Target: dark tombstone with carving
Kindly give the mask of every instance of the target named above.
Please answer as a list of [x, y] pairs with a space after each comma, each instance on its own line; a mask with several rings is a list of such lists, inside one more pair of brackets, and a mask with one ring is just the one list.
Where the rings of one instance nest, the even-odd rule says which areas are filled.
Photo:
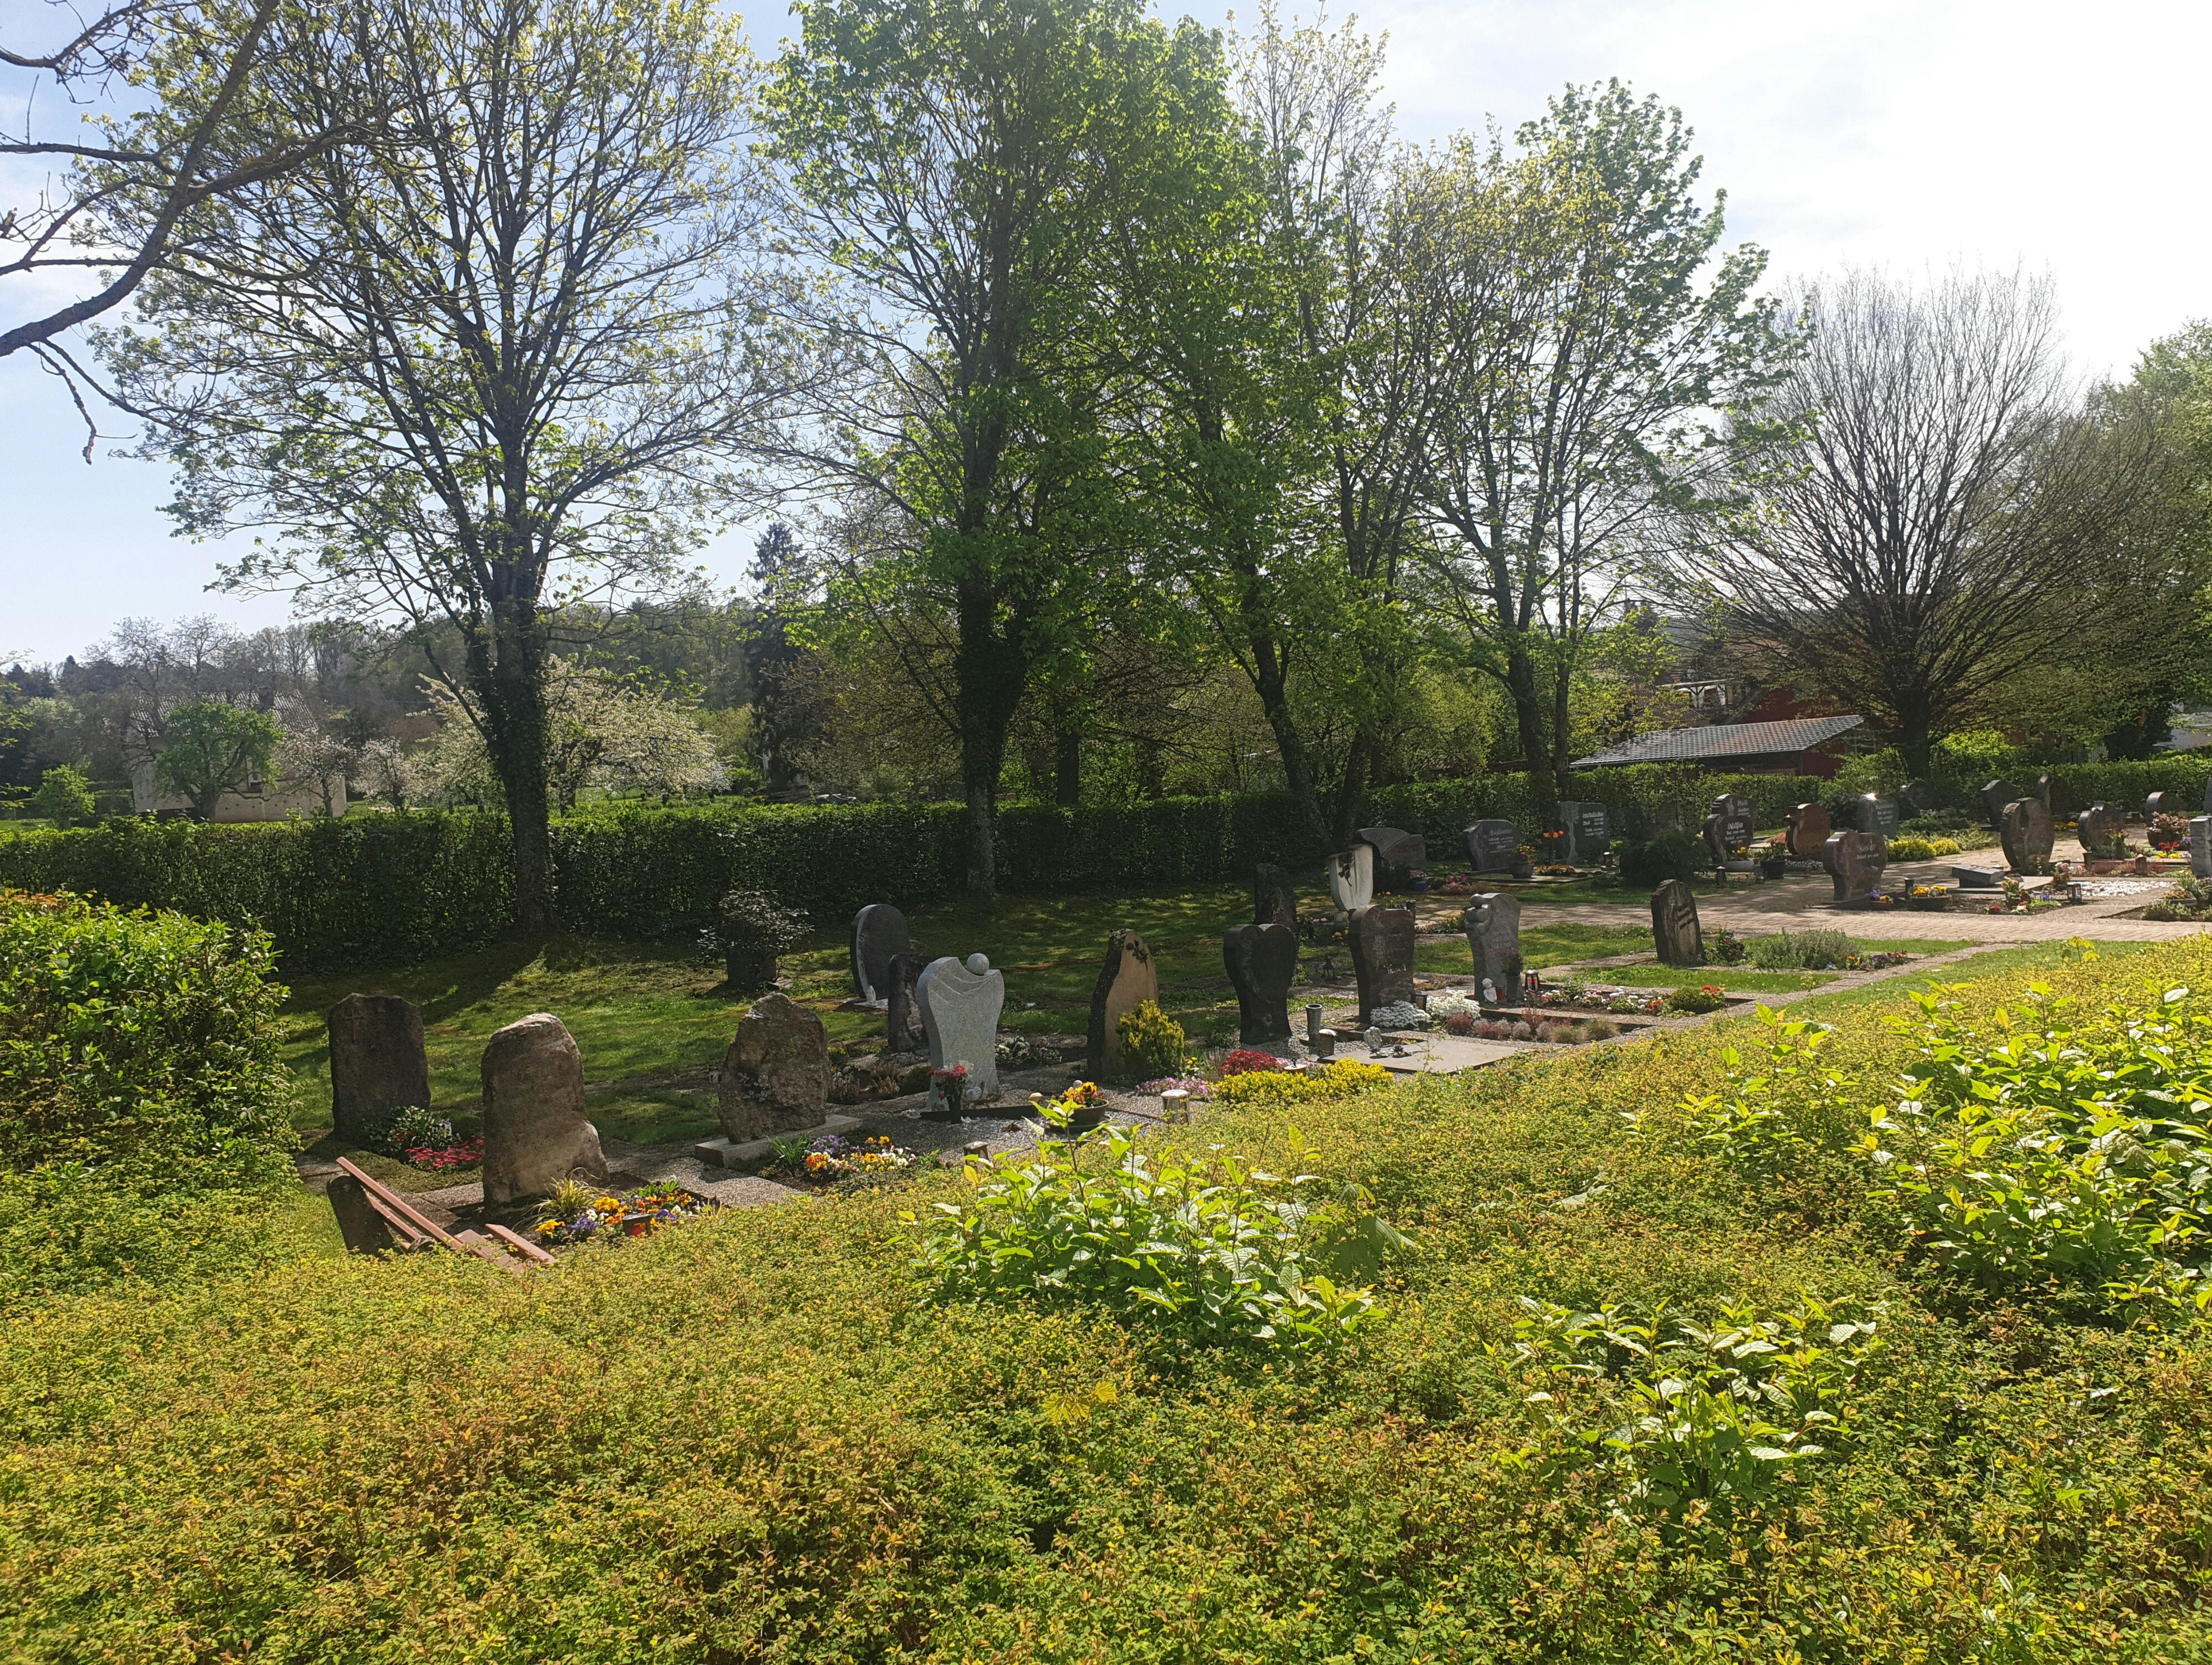
[[482, 1058], [484, 1200], [496, 1205], [547, 1194], [557, 1183], [579, 1173], [604, 1181], [608, 1172], [595, 1127], [586, 1117], [580, 1052], [558, 1018], [540, 1012], [504, 1027], [491, 1036]]
[[1896, 836], [1900, 827], [1899, 809], [1895, 799], [1870, 793], [1859, 796], [1852, 804], [1853, 818], [1857, 830], [1879, 836], [1886, 841]]
[[1985, 784], [1978, 795], [1986, 823], [1993, 829], [2001, 829], [2004, 809], [2008, 804], [2027, 795], [2008, 781], [2000, 777]]
[[1295, 932], [1276, 924], [1247, 924], [1231, 927], [1224, 937], [1224, 963], [1238, 1000], [1241, 1043], [1257, 1047], [1290, 1039], [1291, 1032], [1287, 1000], [1297, 967], [1298, 946]]
[[853, 923], [849, 957], [854, 998], [872, 1002], [886, 999], [890, 981], [890, 962], [894, 956], [911, 951], [908, 922], [901, 910], [889, 904], [868, 904], [857, 912]]
[[1705, 963], [1700, 922], [1695, 896], [1688, 884], [1680, 879], [1668, 879], [1653, 892], [1650, 907], [1654, 935], [1661, 963], [1678, 967], [1699, 966]]
[[1519, 837], [1513, 822], [1499, 819], [1484, 819], [1477, 822], [1466, 829], [1464, 836], [1468, 854], [1475, 872], [1481, 873], [1510, 872], [1517, 866]]
[[2054, 842], [2054, 825], [2051, 811], [2039, 798], [2021, 799], [2006, 806], [2001, 829], [2001, 842], [2008, 864], [2014, 873], [2038, 874], [2049, 872]]
[[887, 1002], [887, 1050], [901, 1054], [925, 1054], [927, 1050], [927, 1038], [918, 994], [919, 977], [930, 962], [927, 956], [908, 952], [892, 956], [887, 970], [888, 987], [883, 991]]
[[2124, 853], [2124, 817], [2118, 810], [2100, 802], [2082, 811], [2077, 821], [2078, 834], [2086, 860], [2119, 860]]
[[1887, 864], [1887, 841], [1878, 833], [1847, 829], [1831, 836], [1826, 860], [1833, 883], [1833, 901], [1841, 906], [1865, 905], [1878, 890]]
[[1425, 841], [1421, 836], [1387, 826], [1358, 829], [1358, 840], [1373, 848], [1376, 889], [1387, 891], [1402, 891], [1410, 888], [1413, 873], [1426, 866]]
[[1092, 994], [1086, 1044], [1087, 1065], [1094, 1074], [1109, 1078], [1121, 1074], [1127, 1066], [1118, 1027], [1121, 1018], [1146, 1001], [1157, 1003], [1158, 994], [1157, 969], [1152, 953], [1137, 932], [1127, 928], [1115, 931], [1109, 938], [1102, 969]]
[[1297, 924], [1296, 895], [1286, 869], [1273, 865], [1261, 864], [1255, 867], [1253, 886], [1254, 915], [1255, 923], [1275, 923], [1295, 930]]
[[740, 1021], [724, 1061], [717, 1109], [724, 1131], [733, 1142], [744, 1142], [777, 1133], [817, 1127], [826, 1116], [830, 1079], [826, 1032], [818, 1014], [778, 992], [758, 1000]]
[[428, 1108], [431, 1100], [422, 1025], [419, 1008], [402, 997], [356, 994], [347, 995], [329, 1011], [327, 1021], [334, 1133], [341, 1139], [356, 1145], [380, 1147], [385, 1127], [394, 1112], [406, 1107]]
[[1563, 800], [1558, 804], [1558, 817], [1565, 833], [1563, 860], [1577, 866], [1596, 865], [1608, 854], [1611, 840], [1608, 813], [1604, 805], [1594, 802]]
[[1510, 1001], [1522, 998], [1524, 964], [1520, 933], [1522, 908], [1518, 898], [1501, 894], [1478, 894], [1470, 897], [1464, 913], [1464, 927], [1472, 954], [1474, 975], [1478, 985], [1488, 979], [1498, 1000]]
[[1833, 829], [1827, 811], [1819, 803], [1799, 804], [1789, 812], [1786, 822], [1785, 842], [1790, 855], [1801, 860], [1823, 860], [1826, 842]]
[[1351, 915], [1349, 943], [1358, 993], [1358, 1027], [1366, 1029], [1376, 1009], [1395, 1004], [1413, 1004], [1415, 990], [1413, 965], [1418, 926], [1413, 909], [1371, 906]]

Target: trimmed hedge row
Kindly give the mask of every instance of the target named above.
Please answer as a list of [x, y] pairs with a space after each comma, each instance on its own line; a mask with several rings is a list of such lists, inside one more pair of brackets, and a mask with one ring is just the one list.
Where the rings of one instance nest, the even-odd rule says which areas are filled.
[[[465, 950], [494, 939], [512, 920], [513, 893], [505, 821], [491, 814], [458, 812], [380, 815], [244, 825], [113, 821], [96, 829], [0, 837], [0, 884], [90, 895], [124, 906], [152, 905], [267, 929], [294, 964], [398, 964]], [[957, 893], [964, 866], [958, 805], [622, 806], [567, 817], [553, 826], [556, 915], [576, 933], [653, 940], [704, 928], [726, 889], [762, 889], [821, 921], [837, 921], [872, 900], [915, 906]], [[998, 823], [1002, 885], [1019, 891], [1243, 880], [1260, 861], [1299, 866], [1322, 856], [1289, 801], [1278, 794], [1244, 794], [1078, 809], [1010, 805]], [[1713, 796], [1730, 791], [1752, 799], [1761, 825], [1778, 824], [1788, 805], [1819, 794], [1822, 782], [1795, 776], [1715, 775], [1651, 767], [1595, 772], [1579, 786], [1583, 797], [1612, 805], [1620, 831], [1634, 837], [1664, 822], [1696, 826]], [[1510, 818], [1531, 835], [1551, 820], [1551, 799], [1522, 775], [1378, 788], [1370, 795], [1370, 822], [1423, 833], [1440, 865], [1460, 859], [1462, 829], [1479, 817]]]

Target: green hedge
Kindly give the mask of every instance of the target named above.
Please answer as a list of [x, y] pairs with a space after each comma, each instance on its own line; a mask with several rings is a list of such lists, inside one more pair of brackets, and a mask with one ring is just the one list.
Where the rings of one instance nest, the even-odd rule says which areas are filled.
[[[123, 906], [156, 905], [268, 930], [294, 965], [401, 964], [479, 945], [500, 935], [513, 915], [506, 823], [495, 815], [459, 812], [376, 815], [245, 825], [115, 820], [93, 829], [29, 832], [0, 840], [0, 884], [93, 896]], [[762, 889], [826, 923], [875, 900], [917, 906], [957, 893], [965, 863], [958, 805], [720, 805], [665, 808], [623, 806], [565, 817], [553, 826], [556, 915], [574, 933], [653, 940], [703, 929], [726, 889]], [[999, 818], [1001, 883], [1014, 892], [1243, 880], [1259, 862], [1302, 866], [1323, 855], [1283, 796], [1244, 794], [1077, 809], [1013, 804]], [[1577, 783], [1580, 795], [1613, 806], [1618, 831], [1637, 836], [1665, 822], [1695, 828], [1715, 795], [1733, 791], [1753, 801], [1760, 826], [1778, 825], [1788, 805], [1819, 794], [1820, 781], [1789, 776], [1714, 775], [1651, 767], [1597, 772]], [[1532, 835], [1548, 822], [1551, 799], [1522, 775], [1380, 788], [1371, 794], [1365, 824], [1391, 824], [1424, 834], [1440, 866], [1463, 860], [1462, 829], [1480, 817], [1507, 817]]]
[[2132, 816], [2140, 816], [2149, 793], [2166, 791], [2180, 792], [2188, 797], [2187, 814], [2202, 813], [2207, 781], [2212, 779], [2212, 756], [2191, 752], [2161, 756], [2147, 760], [2058, 766], [2045, 771], [2025, 771], [2014, 783], [2025, 787], [2032, 783], [2034, 774], [2047, 772], [2069, 793], [2076, 811], [2098, 801], [2106, 802]]

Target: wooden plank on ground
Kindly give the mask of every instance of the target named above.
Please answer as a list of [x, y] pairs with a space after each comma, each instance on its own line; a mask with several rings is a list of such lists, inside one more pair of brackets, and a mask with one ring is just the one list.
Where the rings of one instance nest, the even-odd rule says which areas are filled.
[[493, 1223], [487, 1225], [486, 1231], [522, 1254], [526, 1259], [537, 1264], [550, 1266], [556, 1263], [556, 1257], [542, 1247], [501, 1224]]
[[408, 1203], [395, 1191], [381, 1183], [344, 1157], [337, 1158], [338, 1168], [359, 1181], [369, 1196], [395, 1210], [418, 1232], [459, 1253], [467, 1252], [455, 1237]]

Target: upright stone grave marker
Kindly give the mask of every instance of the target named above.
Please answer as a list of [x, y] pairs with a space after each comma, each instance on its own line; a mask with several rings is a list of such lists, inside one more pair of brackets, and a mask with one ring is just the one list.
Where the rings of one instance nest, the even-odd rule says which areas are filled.
[[[1002, 975], [991, 968], [988, 957], [978, 951], [963, 963], [950, 955], [933, 961], [921, 975], [916, 987], [933, 1071], [946, 1071], [963, 1063], [968, 1068], [963, 1104], [988, 1104], [999, 1097], [996, 1030], [1006, 997]], [[929, 1096], [933, 1109], [947, 1108], [942, 1085], [933, 1080]]]
[[888, 969], [889, 987], [884, 992], [887, 1004], [887, 1050], [899, 1054], [920, 1054], [927, 1051], [927, 1036], [922, 1016], [918, 991], [919, 978], [929, 962], [924, 956], [909, 952], [892, 956]]
[[1297, 936], [1291, 930], [1276, 924], [1255, 924], [1233, 927], [1224, 936], [1224, 966], [1239, 1002], [1239, 1040], [1244, 1045], [1262, 1046], [1289, 1040], [1291, 1034], [1287, 1005], [1289, 991], [1296, 974], [1298, 952]]
[[538, 1012], [495, 1031], [487, 1044], [479, 1066], [483, 1090], [483, 1188], [486, 1203], [502, 1204], [547, 1194], [556, 1184], [579, 1172], [604, 1181], [608, 1171], [595, 1127], [586, 1117], [580, 1050], [556, 1016]]
[[1479, 873], [1511, 872], [1517, 865], [1519, 838], [1513, 822], [1499, 819], [1486, 819], [1478, 821], [1465, 830], [1466, 847], [1475, 872]]
[[1585, 801], [1561, 800], [1558, 805], [1559, 820], [1565, 833], [1564, 859], [1572, 866], [1591, 866], [1602, 859], [1609, 850], [1611, 840], [1608, 813], [1604, 805]]
[[1464, 927], [1471, 951], [1474, 975], [1479, 987], [1486, 980], [1491, 982], [1501, 1000], [1515, 1001], [1522, 998], [1524, 963], [1521, 941], [1521, 903], [1517, 898], [1504, 894], [1478, 894], [1470, 897], [1464, 915]]
[[1135, 930], [1115, 930], [1109, 939], [1102, 969], [1092, 994], [1086, 1044], [1087, 1065], [1095, 1074], [1110, 1077], [1124, 1073], [1128, 1065], [1118, 1027], [1121, 1018], [1147, 1000], [1157, 1003], [1158, 994], [1157, 969], [1152, 951]]
[[1340, 910], [1347, 913], [1371, 903], [1374, 888], [1374, 852], [1372, 847], [1361, 842], [1329, 858], [1328, 876], [1332, 895]]
[[818, 1014], [778, 992], [757, 1000], [741, 1020], [723, 1061], [717, 1112], [725, 1133], [733, 1143], [743, 1143], [772, 1134], [819, 1126], [826, 1117], [830, 1075], [825, 1029]]
[[2120, 811], [2100, 802], [2082, 811], [2077, 821], [2078, 835], [2087, 860], [2116, 859], [2124, 838], [2125, 820]]
[[2192, 876], [2200, 879], [2212, 878], [2212, 815], [2193, 817], [2190, 823], [2190, 858]]
[[2008, 864], [2014, 873], [2039, 874], [2049, 872], [2054, 842], [2054, 825], [2050, 808], [2038, 797], [2021, 799], [2006, 806], [2001, 829], [2001, 842]]
[[2008, 781], [1999, 777], [1986, 783], [1978, 794], [1986, 823], [1993, 829], [2001, 829], [2004, 809], [2009, 804], [2027, 795]]
[[1827, 810], [1819, 803], [1804, 803], [1795, 806], [1787, 816], [1785, 841], [1790, 854], [1801, 860], [1823, 860], [1826, 842], [1833, 829]]
[[2151, 793], [2147, 798], [2144, 814], [2146, 826], [2154, 822], [2160, 813], [2179, 813], [2184, 794], [2173, 792], [2160, 791]]
[[890, 962], [894, 956], [911, 951], [908, 922], [900, 909], [889, 904], [868, 904], [857, 912], [853, 923], [849, 957], [855, 998], [872, 1003], [887, 1000], [890, 983]]
[[1699, 966], [1705, 963], [1700, 922], [1695, 896], [1688, 883], [1678, 878], [1663, 881], [1652, 895], [1650, 907], [1655, 939], [1660, 963], [1678, 967]]
[[1730, 854], [1748, 848], [1754, 833], [1754, 809], [1749, 800], [1735, 794], [1727, 794], [1716, 799], [1711, 807], [1711, 815], [1720, 823], [1720, 831]]
[[1831, 836], [1826, 861], [1832, 878], [1834, 901], [1841, 906], [1863, 905], [1877, 892], [1887, 862], [1887, 842], [1880, 833], [1847, 829]]
[[1410, 888], [1413, 873], [1426, 866], [1425, 841], [1421, 836], [1387, 826], [1358, 829], [1358, 839], [1373, 849], [1376, 887], [1386, 891], [1401, 891]]
[[1286, 870], [1274, 865], [1261, 864], [1255, 867], [1253, 884], [1254, 918], [1255, 923], [1276, 923], [1295, 930], [1297, 923], [1295, 892]]
[[401, 997], [355, 993], [337, 1002], [327, 1016], [334, 1133], [350, 1144], [367, 1146], [378, 1144], [393, 1112], [410, 1106], [428, 1108], [431, 1099], [420, 1009]]
[[1376, 1009], [1398, 1003], [1414, 1004], [1414, 957], [1417, 933], [1416, 918], [1413, 908], [1371, 906], [1352, 915], [1349, 943], [1358, 993], [1358, 1027], [1366, 1028]]
[[1853, 805], [1857, 831], [1878, 836], [1886, 841], [1898, 835], [1900, 825], [1900, 817], [1896, 799], [1869, 792], [1855, 799]]

